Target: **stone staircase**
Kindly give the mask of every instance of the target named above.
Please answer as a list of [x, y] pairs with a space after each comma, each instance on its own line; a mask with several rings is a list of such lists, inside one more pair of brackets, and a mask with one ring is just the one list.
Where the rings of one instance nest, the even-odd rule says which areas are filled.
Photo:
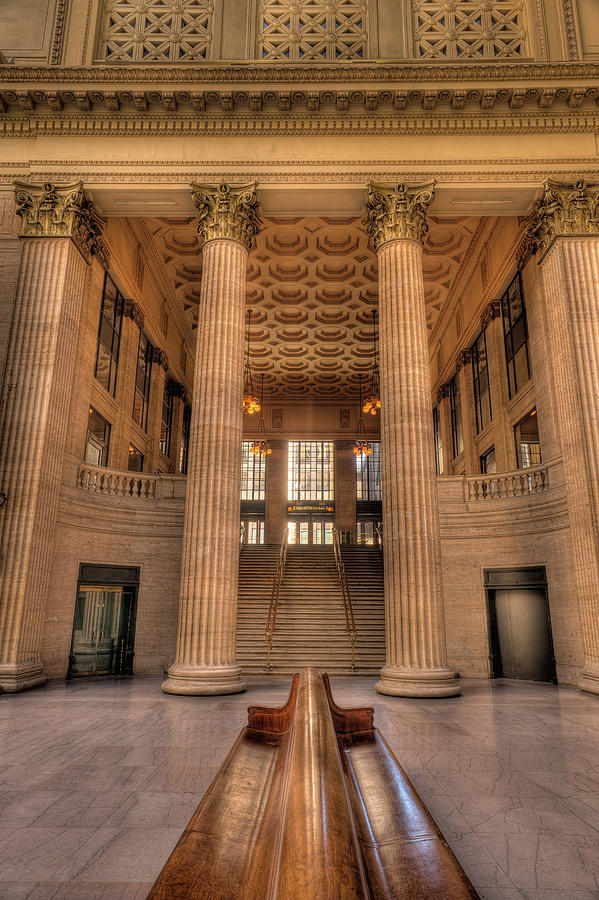
[[[310, 664], [333, 674], [351, 674], [351, 650], [346, 630], [344, 610], [332, 546], [289, 546], [285, 576], [280, 595], [276, 629], [271, 656], [273, 674], [287, 674]], [[385, 647], [382, 561], [378, 549], [358, 546], [346, 546], [343, 551], [358, 636], [356, 648], [356, 674], [377, 674], [384, 662]], [[246, 673], [259, 674], [265, 672], [266, 648], [264, 633], [274, 573], [280, 548], [274, 545], [243, 545], [240, 556], [237, 658]]]

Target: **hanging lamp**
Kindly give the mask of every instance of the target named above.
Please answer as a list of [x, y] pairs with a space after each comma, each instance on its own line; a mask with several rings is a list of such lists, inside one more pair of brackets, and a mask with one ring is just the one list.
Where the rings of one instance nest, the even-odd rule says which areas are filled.
[[363, 406], [361, 406], [362, 412], [367, 414], [376, 415], [381, 408], [380, 389], [380, 381], [377, 357], [376, 330], [376, 309], [372, 311], [373, 322], [373, 365], [368, 395]]
[[264, 372], [261, 375], [261, 393], [260, 404], [258, 408], [260, 411], [256, 439], [250, 444], [250, 452], [254, 455], [268, 456], [272, 454], [272, 449], [270, 443], [266, 438], [265, 430], [265, 424], [262, 410], [264, 398]]
[[247, 345], [246, 360], [244, 370], [243, 412], [252, 415], [260, 411], [261, 407], [258, 398], [254, 392], [250, 362], [250, 332], [251, 310], [247, 310]]
[[372, 454], [373, 448], [366, 438], [365, 427], [363, 416], [362, 397], [362, 374], [359, 372], [359, 416], [356, 437], [353, 447], [353, 453], [357, 456], [363, 456], [367, 457]]

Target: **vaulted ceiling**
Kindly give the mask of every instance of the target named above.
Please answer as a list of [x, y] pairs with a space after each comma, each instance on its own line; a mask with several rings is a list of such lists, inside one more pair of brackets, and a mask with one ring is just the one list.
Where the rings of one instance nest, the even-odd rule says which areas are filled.
[[[377, 260], [358, 217], [281, 217], [267, 218], [249, 258], [246, 302], [251, 311], [251, 362], [254, 373], [265, 375], [265, 394], [283, 398], [356, 396], [359, 373], [369, 374], [373, 356], [373, 334], [372, 313], [377, 307]], [[428, 328], [432, 328], [451, 291], [481, 221], [476, 217], [429, 217], [430, 229], [425, 241], [424, 272]], [[197, 234], [195, 218], [181, 219], [154, 218], [147, 222], [153, 241], [193, 327], [196, 323], [202, 270], [201, 240]]]

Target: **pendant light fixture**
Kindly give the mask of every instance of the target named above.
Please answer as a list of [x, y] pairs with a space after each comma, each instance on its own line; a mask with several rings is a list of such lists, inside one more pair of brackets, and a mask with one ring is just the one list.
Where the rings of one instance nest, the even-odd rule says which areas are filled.
[[353, 447], [353, 453], [357, 456], [362, 456], [367, 457], [372, 454], [373, 448], [366, 438], [365, 427], [363, 416], [362, 397], [362, 374], [359, 372], [359, 416], [356, 437]]
[[364, 404], [361, 408], [363, 413], [376, 415], [381, 408], [380, 389], [380, 381], [377, 357], [376, 330], [376, 309], [372, 311], [373, 322], [373, 365], [368, 395]]
[[265, 424], [263, 415], [264, 385], [264, 372], [261, 375], [261, 393], [260, 404], [258, 408], [260, 412], [257, 431], [257, 436], [250, 446], [250, 452], [255, 455], [267, 456], [272, 454], [272, 449], [270, 443], [266, 438], [265, 429]]
[[261, 407], [258, 398], [254, 392], [250, 362], [250, 323], [252, 314], [250, 309], [247, 310], [247, 345], [246, 360], [244, 370], [243, 412], [252, 415], [260, 411]]

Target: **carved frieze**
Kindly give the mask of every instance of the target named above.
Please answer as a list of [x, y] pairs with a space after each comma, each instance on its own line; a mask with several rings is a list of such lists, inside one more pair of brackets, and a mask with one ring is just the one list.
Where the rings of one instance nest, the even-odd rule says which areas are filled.
[[[98, 246], [106, 220], [98, 212], [93, 203], [84, 196], [82, 182], [66, 185], [57, 185], [47, 182], [42, 185], [15, 182], [16, 213], [22, 218], [21, 236], [26, 237], [68, 237], [72, 239], [84, 257], [89, 261], [91, 256], [98, 252]], [[104, 250], [102, 246], [99, 253], [104, 257]]]
[[440, 404], [444, 400], [449, 398], [450, 394], [450, 383], [448, 382], [441, 385], [437, 391], [436, 400], [437, 404]]
[[181, 383], [172, 379], [168, 379], [166, 386], [167, 393], [174, 397], [179, 398], [185, 404], [187, 397], [184, 385]]
[[466, 366], [471, 364], [472, 360], [472, 351], [470, 347], [461, 351], [458, 355], [456, 362], [456, 373]]
[[193, 200], [199, 217], [198, 232], [203, 238], [205, 242], [217, 239], [225, 239], [239, 241], [249, 250], [254, 245], [255, 239], [261, 228], [261, 220], [258, 213], [258, 205], [255, 183], [240, 185], [204, 185], [193, 183], [191, 187]]
[[557, 237], [595, 235], [599, 234], [599, 184], [588, 184], [583, 181], [568, 184], [549, 180], [544, 185], [543, 197], [535, 202], [533, 211], [527, 222], [527, 234], [532, 246], [533, 252], [539, 253], [541, 260]]
[[400, 184], [396, 186], [374, 183], [370, 183], [366, 209], [365, 230], [372, 239], [376, 252], [388, 241], [407, 239], [422, 242], [428, 230], [426, 219], [428, 207], [434, 196], [434, 182], [423, 185]]

